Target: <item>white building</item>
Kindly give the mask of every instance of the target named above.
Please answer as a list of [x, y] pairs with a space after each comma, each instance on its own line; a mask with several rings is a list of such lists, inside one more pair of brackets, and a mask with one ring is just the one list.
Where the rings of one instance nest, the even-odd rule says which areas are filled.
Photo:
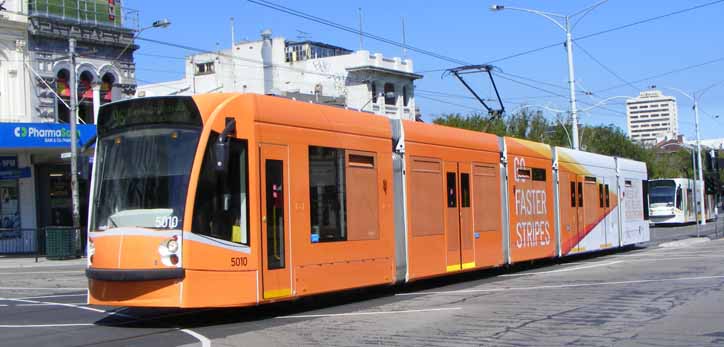
[[244, 92], [285, 96], [301, 100], [347, 107], [372, 112], [377, 114], [406, 119], [415, 119], [414, 80], [423, 77], [413, 72], [413, 64], [410, 59], [388, 58], [362, 50], [354, 52], [343, 48], [313, 41], [291, 42], [280, 37], [272, 39], [270, 31], [264, 31], [261, 40], [237, 43], [232, 48], [218, 52], [198, 54], [187, 57], [185, 65], [185, 77], [179, 80], [139, 86], [136, 96], [191, 95], [201, 93], [226, 92]]
[[628, 133], [631, 140], [648, 145], [653, 145], [662, 140], [675, 138], [678, 133], [678, 116], [676, 100], [674, 97], [663, 95], [659, 90], [648, 90], [640, 93], [638, 97], [626, 100], [627, 112], [627, 119]]

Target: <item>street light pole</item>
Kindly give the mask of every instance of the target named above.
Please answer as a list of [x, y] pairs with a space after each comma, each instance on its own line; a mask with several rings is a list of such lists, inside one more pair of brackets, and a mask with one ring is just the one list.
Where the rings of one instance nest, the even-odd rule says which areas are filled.
[[695, 186], [699, 187], [699, 193], [701, 201], [701, 225], [706, 225], [705, 193], [704, 179], [701, 155], [701, 141], [700, 137], [699, 116], [699, 112], [698, 101], [695, 94], [694, 96], [695, 126], [696, 130], [697, 144], [697, 152], [696, 157], [698, 169], [698, 174], [701, 184], [699, 182], [695, 182]]
[[[578, 131], [579, 133], [578, 114], [576, 103], [575, 80], [572, 45], [572, 30], [583, 18], [597, 7], [606, 2], [608, 0], [601, 0], [593, 5], [569, 15], [564, 15], [536, 10], [523, 8], [505, 6], [501, 5], [492, 5], [490, 9], [493, 11], [500, 11], [506, 9], [521, 11], [538, 15], [547, 19], [555, 24], [564, 31], [566, 35], [566, 39], [565, 43], [567, 52], [568, 74], [568, 80], [570, 96], [570, 110], [572, 122], [573, 149], [577, 150], [580, 149]], [[581, 16], [576, 22], [571, 25], [571, 18]]]
[[572, 46], [572, 34], [571, 34], [569, 17], [567, 15], [565, 18], [566, 42], [569, 80], [570, 103], [571, 117], [573, 126], [572, 127], [573, 147], [576, 151], [579, 149], [578, 120], [578, 115], [576, 102], [575, 83], [574, 68]]
[[70, 95], [70, 117], [69, 121], [70, 125], [71, 157], [71, 180], [72, 202], [72, 221], [74, 230], [78, 230], [80, 226], [79, 199], [78, 179], [77, 177], [78, 169], [77, 122], [78, 112], [77, 103], [77, 90], [76, 67], [76, 40], [72, 38], [69, 41], [69, 49], [70, 71], [69, 81]]

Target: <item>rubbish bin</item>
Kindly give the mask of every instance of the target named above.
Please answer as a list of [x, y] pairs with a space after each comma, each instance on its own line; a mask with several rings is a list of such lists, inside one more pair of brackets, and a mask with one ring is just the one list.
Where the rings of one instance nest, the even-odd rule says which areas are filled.
[[50, 260], [60, 260], [80, 257], [79, 231], [71, 227], [52, 227], [46, 227], [45, 243], [46, 247], [46, 258]]

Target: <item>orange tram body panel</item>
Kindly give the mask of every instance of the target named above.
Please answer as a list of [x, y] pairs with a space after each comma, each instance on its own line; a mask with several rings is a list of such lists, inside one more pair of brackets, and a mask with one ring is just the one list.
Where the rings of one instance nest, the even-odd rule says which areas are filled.
[[89, 303], [98, 305], [190, 308], [247, 306], [361, 287], [387, 285], [528, 261], [631, 245], [649, 240], [646, 200], [646, 166], [642, 163], [465, 130], [386, 118], [356, 111], [251, 94], [211, 94], [191, 97], [140, 98], [103, 105], [99, 115], [95, 165], [93, 169], [88, 244]]

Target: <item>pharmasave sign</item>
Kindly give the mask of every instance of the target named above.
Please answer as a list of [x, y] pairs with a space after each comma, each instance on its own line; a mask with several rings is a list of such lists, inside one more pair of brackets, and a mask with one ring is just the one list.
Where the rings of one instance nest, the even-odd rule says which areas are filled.
[[[0, 148], [66, 148], [70, 146], [71, 133], [67, 124], [24, 123], [0, 123]], [[78, 144], [81, 145], [91, 138], [96, 132], [96, 125], [78, 125], [77, 129], [78, 135]]]

